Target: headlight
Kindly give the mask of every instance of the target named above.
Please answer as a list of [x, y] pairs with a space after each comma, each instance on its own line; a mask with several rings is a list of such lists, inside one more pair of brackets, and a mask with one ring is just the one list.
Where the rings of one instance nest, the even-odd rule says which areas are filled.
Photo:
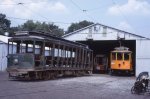
[[18, 63], [18, 59], [14, 59], [14, 61], [13, 61], [16, 66]]

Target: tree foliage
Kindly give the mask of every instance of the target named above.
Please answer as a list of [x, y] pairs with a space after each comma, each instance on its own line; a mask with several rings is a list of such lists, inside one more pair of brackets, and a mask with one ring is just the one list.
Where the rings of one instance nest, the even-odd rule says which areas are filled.
[[74, 31], [85, 27], [94, 23], [89, 21], [83, 20], [85, 21], [78, 22], [80, 23], [72, 23], [68, 28], [67, 32], [65, 33], [69, 33]]
[[[40, 31], [49, 33], [60, 37], [64, 34], [64, 30], [53, 24], [54, 23], [38, 22], [39, 21], [34, 22], [33, 20], [29, 20], [24, 23], [24, 24], [14, 27], [10, 27], [11, 23], [12, 22], [8, 19], [7, 19], [5, 14], [0, 14], [0, 34], [3, 35], [4, 35], [4, 34], [6, 31], [9, 32], [9, 36], [13, 35], [15, 31], [19, 31], [23, 30], [28, 31]], [[85, 21], [83, 21], [76, 23], [72, 23], [68, 28], [66, 32], [67, 33], [69, 33], [82, 28], [92, 24], [94, 23], [89, 21], [83, 20]]]
[[1, 14], [0, 12], [0, 34], [3, 35], [4, 35], [5, 32], [9, 30], [11, 22], [9, 22], [11, 21], [7, 19], [5, 14]]
[[63, 29], [62, 29], [57, 26], [53, 24], [42, 22], [43, 23], [36, 21], [38, 22], [33, 22], [33, 20], [29, 20], [27, 21], [22, 25], [18, 26], [18, 30], [34, 31], [40, 31], [49, 33], [56, 36], [60, 36], [59, 37], [63, 35], [64, 32]]

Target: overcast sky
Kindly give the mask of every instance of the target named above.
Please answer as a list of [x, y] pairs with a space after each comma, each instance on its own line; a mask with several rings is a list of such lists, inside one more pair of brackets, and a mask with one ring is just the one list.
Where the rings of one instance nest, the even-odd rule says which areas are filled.
[[28, 19], [43, 21], [48, 22], [52, 22], [57, 25], [66, 30], [69, 25], [73, 22], [78, 22], [84, 20], [93, 21], [91, 22], [99, 23], [110, 26], [140, 35], [145, 36], [150, 38], [150, 0], [0, 0], [0, 13], [4, 13], [11, 21], [11, 26], [16, 26], [23, 23]]

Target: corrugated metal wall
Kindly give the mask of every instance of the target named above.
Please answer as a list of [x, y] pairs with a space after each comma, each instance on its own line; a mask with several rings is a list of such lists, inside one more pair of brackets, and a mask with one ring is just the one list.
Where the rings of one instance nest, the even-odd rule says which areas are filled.
[[0, 71], [5, 71], [7, 67], [7, 56], [6, 58], [7, 54], [7, 44], [3, 43], [0, 43]]
[[136, 75], [137, 77], [139, 73], [144, 71], [148, 71], [150, 76], [150, 40], [136, 40]]

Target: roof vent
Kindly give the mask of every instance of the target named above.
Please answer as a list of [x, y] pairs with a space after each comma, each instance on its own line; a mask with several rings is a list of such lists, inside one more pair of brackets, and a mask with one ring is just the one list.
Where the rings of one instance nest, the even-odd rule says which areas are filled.
[[89, 28], [89, 33], [88, 31], [87, 38], [85, 39], [89, 40], [93, 40], [92, 33], [92, 28]]

